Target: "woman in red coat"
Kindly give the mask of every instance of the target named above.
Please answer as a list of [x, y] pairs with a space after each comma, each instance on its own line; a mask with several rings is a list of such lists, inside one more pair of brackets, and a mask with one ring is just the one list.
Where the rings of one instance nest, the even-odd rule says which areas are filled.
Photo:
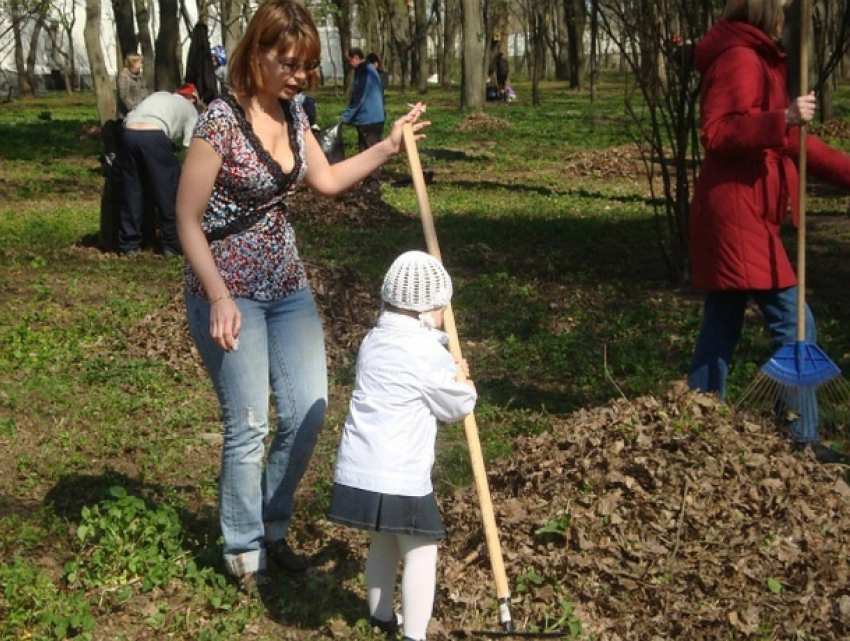
[[[790, 205], [795, 223], [798, 177], [799, 125], [809, 122], [816, 111], [814, 93], [790, 101], [786, 88], [787, 60], [776, 44], [783, 27], [785, 0], [728, 0], [724, 16], [698, 44], [695, 55], [696, 69], [702, 74], [701, 101], [701, 138], [706, 153], [696, 185], [690, 220], [690, 248], [693, 286], [708, 290], [701, 329], [688, 378], [690, 388], [725, 395], [725, 381], [732, 354], [741, 334], [745, 310], [751, 297], [761, 309], [775, 348], [796, 340], [796, 276], [779, 235]], [[807, 138], [807, 171], [824, 180], [850, 190], [850, 159], [809, 134]], [[850, 464], [850, 459], [820, 443], [817, 430], [817, 401], [802, 404], [810, 409], [788, 427], [796, 448], [810, 447], [820, 461]], [[816, 342], [816, 328], [811, 312], [807, 307], [807, 341]]]

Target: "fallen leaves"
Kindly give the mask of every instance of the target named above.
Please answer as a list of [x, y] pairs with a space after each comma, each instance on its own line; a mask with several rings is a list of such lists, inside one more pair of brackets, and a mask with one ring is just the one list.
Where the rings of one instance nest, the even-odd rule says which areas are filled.
[[[563, 418], [550, 433], [517, 440], [515, 457], [490, 464], [489, 480], [510, 579], [515, 581], [529, 567], [548, 579], [540, 587], [530, 584], [514, 605], [514, 618], [541, 627], [554, 616], [560, 598], [570, 598], [586, 632], [608, 639], [686, 638], [727, 639], [732, 629], [745, 636], [772, 630], [775, 638], [791, 638], [799, 632], [825, 639], [845, 638], [850, 631], [846, 549], [850, 540], [847, 487], [840, 469], [825, 467], [805, 455], [794, 454], [772, 425], [731, 413], [714, 399], [676, 388], [665, 397], [622, 400]], [[477, 502], [473, 488], [446, 498], [442, 504], [450, 538], [440, 569], [457, 592], [475, 595], [480, 617], [491, 620], [492, 580], [486, 555], [464, 564], [462, 574], [452, 569], [481, 538], [480, 525], [470, 517], [470, 505]], [[540, 530], [568, 513], [569, 523], [560, 539]], [[443, 600], [439, 614], [452, 620], [460, 615], [456, 602]], [[538, 599], [544, 586], [561, 588], [566, 596]]]

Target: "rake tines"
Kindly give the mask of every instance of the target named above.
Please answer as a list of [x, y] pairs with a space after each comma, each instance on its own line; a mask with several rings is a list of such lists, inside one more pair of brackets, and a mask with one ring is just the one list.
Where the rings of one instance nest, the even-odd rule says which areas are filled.
[[850, 417], [850, 383], [841, 375], [841, 371], [817, 345], [803, 341], [785, 345], [779, 349], [769, 361], [763, 365], [758, 375], [735, 403], [736, 409], [749, 409], [759, 412], [773, 414], [782, 424], [789, 425], [800, 418], [810, 425], [828, 425], [833, 433], [847, 424]]

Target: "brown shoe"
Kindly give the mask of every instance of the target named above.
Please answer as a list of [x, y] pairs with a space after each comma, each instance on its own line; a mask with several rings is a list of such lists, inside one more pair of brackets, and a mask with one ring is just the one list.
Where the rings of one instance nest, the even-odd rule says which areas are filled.
[[266, 548], [267, 554], [272, 561], [282, 569], [288, 572], [295, 573], [303, 573], [308, 569], [309, 565], [305, 558], [296, 554], [287, 543], [285, 539], [278, 539], [278, 540], [267, 543]]

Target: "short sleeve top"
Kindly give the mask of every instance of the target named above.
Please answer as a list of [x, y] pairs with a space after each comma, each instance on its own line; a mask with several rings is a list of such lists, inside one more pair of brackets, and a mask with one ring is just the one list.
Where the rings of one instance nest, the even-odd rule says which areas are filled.
[[[282, 101], [295, 161], [292, 171], [287, 174], [264, 148], [241, 107], [233, 96], [227, 95], [212, 101], [195, 126], [194, 135], [209, 143], [223, 161], [200, 226], [210, 241], [213, 258], [231, 296], [263, 301], [278, 300], [306, 288], [308, 283], [304, 267], [297, 252], [294, 230], [288, 220], [286, 199], [303, 179], [307, 169], [304, 135], [309, 123], [301, 105], [295, 101]], [[207, 296], [187, 261], [185, 275], [186, 286], [192, 294], [203, 299]]]

